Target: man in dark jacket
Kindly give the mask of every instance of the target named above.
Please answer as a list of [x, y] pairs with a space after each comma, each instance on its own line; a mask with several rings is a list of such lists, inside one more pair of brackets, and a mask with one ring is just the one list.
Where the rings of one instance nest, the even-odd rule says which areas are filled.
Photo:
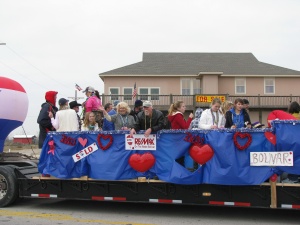
[[80, 116], [78, 114], [79, 110], [79, 106], [83, 106], [80, 104], [76, 102], [78, 101], [73, 101], [69, 103], [70, 110], [71, 109], [75, 110], [75, 113], [76, 111], [79, 126], [79, 130], [81, 130], [82, 121], [81, 123]]
[[145, 137], [148, 137], [152, 132], [156, 132], [159, 130], [163, 129], [164, 123], [164, 116], [162, 112], [158, 110], [153, 109], [152, 107], [152, 103], [150, 101], [146, 101], [142, 104], [144, 109], [142, 112], [138, 113], [136, 123], [133, 129], [131, 129], [130, 133], [131, 137], [132, 135], [141, 130], [145, 130]]
[[132, 109], [129, 115], [132, 115], [134, 118], [136, 122], [137, 118], [138, 113], [142, 111], [143, 109], [143, 102], [140, 100], [136, 100], [135, 103], [133, 111]]
[[57, 95], [58, 92], [54, 91], [48, 91], [47, 93], [46, 91], [45, 98], [46, 102], [41, 105], [41, 109], [38, 117], [37, 122], [39, 125], [40, 132], [39, 133], [39, 148], [42, 148], [44, 141], [46, 138], [48, 132], [51, 131], [55, 131], [55, 128], [52, 126], [50, 116], [49, 118], [49, 114], [50, 110], [53, 114], [53, 115], [55, 119], [55, 115], [58, 110], [58, 108], [54, 105], [56, 105], [56, 101]]

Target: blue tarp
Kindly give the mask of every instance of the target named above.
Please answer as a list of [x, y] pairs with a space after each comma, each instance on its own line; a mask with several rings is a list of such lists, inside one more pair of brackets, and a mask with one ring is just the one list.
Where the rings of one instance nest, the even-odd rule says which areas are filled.
[[[157, 151], [125, 150], [125, 138], [129, 131], [78, 132], [50, 132], [45, 140], [38, 166], [40, 173], [47, 174], [60, 178], [74, 178], [83, 176], [87, 176], [94, 179], [109, 180], [117, 180], [130, 179], [144, 176], [148, 178], [152, 178], [156, 176], [161, 180], [172, 183], [181, 184], [199, 184], [203, 183], [229, 185], [258, 185], [265, 181], [275, 173], [279, 173], [286, 172], [296, 174], [300, 174], [300, 138], [298, 138], [300, 127], [299, 121], [276, 121], [274, 124], [274, 129], [241, 129], [201, 130], [162, 130], [157, 133]], [[294, 166], [290, 167], [250, 166], [250, 152], [273, 152], [276, 151], [294, 151]], [[200, 141], [202, 146], [207, 144], [212, 148], [214, 153], [212, 158], [192, 172], [183, 166], [179, 164], [176, 160], [184, 156], [188, 157], [191, 146]], [[147, 152], [151, 153], [155, 158], [155, 165], [146, 172], [139, 172], [133, 169], [128, 162], [130, 156], [136, 153], [143, 154]], [[99, 149], [78, 162], [74, 162], [72, 156], [84, 148], [79, 139], [86, 140], [86, 146], [90, 145], [95, 142]], [[111, 146], [106, 150], [102, 150], [99, 145], [99, 134], [103, 134], [113, 138]], [[277, 142], [274, 146], [265, 136], [265, 132], [270, 132], [276, 135]], [[234, 138], [236, 132], [240, 134], [248, 134], [247, 138]], [[237, 148], [237, 144], [244, 146], [248, 142], [249, 146], [241, 150]], [[100, 143], [104, 146], [108, 144], [109, 139], [102, 139]], [[51, 151], [50, 141], [54, 141], [54, 149]]]

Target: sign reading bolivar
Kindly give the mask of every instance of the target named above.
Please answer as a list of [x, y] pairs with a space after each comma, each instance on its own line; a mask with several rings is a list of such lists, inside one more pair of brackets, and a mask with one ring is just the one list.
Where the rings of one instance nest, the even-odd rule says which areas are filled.
[[226, 99], [226, 96], [224, 95], [219, 95], [221, 96], [215, 95], [197, 95], [195, 96], [196, 98], [196, 102], [209, 103], [211, 103], [212, 102], [214, 98], [219, 98], [223, 103]]

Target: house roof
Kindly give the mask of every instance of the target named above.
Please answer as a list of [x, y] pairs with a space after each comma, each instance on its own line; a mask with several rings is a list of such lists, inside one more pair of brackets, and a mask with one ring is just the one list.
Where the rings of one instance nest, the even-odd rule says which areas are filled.
[[114, 75], [196, 75], [207, 72], [220, 72], [221, 76], [240, 75], [289, 75], [293, 76], [296, 75], [300, 76], [300, 71], [285, 68], [258, 61], [252, 53], [143, 53], [143, 60], [139, 62], [99, 74], [99, 76]]

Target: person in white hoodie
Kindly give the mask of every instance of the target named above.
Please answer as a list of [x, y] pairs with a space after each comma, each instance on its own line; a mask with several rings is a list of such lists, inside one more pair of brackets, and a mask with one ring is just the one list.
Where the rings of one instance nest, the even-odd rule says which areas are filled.
[[199, 128], [202, 129], [213, 129], [224, 128], [225, 124], [225, 119], [224, 115], [220, 109], [222, 101], [218, 98], [214, 98], [211, 104], [211, 108], [204, 110], [201, 116], [199, 123]]
[[79, 129], [79, 125], [77, 115], [75, 111], [75, 110], [69, 108], [68, 101], [68, 100], [64, 98], [60, 98], [62, 99], [59, 99], [59, 110], [56, 114], [55, 118], [54, 120], [53, 115], [51, 111], [49, 112], [49, 116], [51, 119], [52, 126], [59, 132], [72, 131], [78, 131]]

